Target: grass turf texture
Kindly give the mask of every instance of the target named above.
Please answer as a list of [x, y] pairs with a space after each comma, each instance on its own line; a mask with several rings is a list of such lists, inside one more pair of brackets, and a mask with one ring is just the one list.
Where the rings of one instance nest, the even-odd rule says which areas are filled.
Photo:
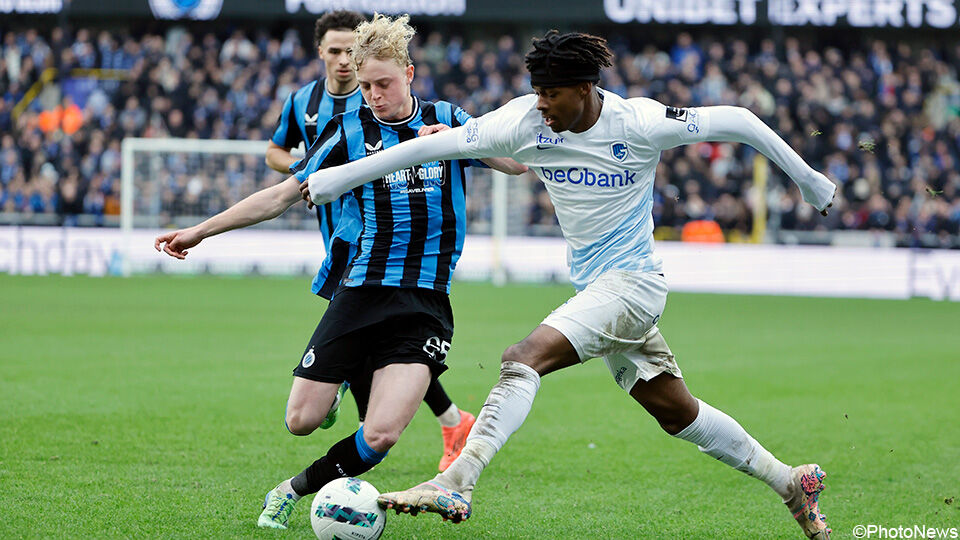
[[[308, 497], [296, 508], [287, 533], [255, 528], [264, 492], [302, 468], [356, 428], [355, 406], [349, 398], [334, 429], [299, 438], [286, 433], [282, 420], [291, 371], [326, 304], [308, 294], [303, 279], [10, 277], [0, 275], [0, 502], [0, 537], [311, 538]], [[837, 537], [847, 538], [855, 524], [960, 526], [960, 424], [956, 420], [960, 374], [960, 307], [949, 303], [671, 294], [661, 326], [695, 394], [732, 415], [782, 460], [795, 464], [816, 461], [830, 474], [822, 502]], [[483, 475], [476, 494], [475, 517], [461, 526], [443, 522], [436, 516], [388, 516], [387, 538], [572, 537], [631, 538], [795, 538], [800, 531], [768, 487], [699, 453], [691, 444], [666, 436], [649, 416], [615, 385], [600, 359], [587, 364], [546, 377], [528, 420]], [[570, 293], [569, 287], [492, 286], [457, 283], [452, 294], [458, 327], [443, 382], [456, 403], [475, 414], [497, 377], [500, 351], [523, 336]], [[382, 491], [399, 489], [433, 476], [441, 450], [438, 424], [424, 405], [389, 458], [364, 477]]]

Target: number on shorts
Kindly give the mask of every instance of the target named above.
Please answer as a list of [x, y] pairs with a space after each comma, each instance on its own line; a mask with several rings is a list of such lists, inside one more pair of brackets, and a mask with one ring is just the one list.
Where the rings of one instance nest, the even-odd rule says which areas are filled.
[[423, 347], [423, 349], [432, 359], [436, 359], [441, 363], [445, 362], [446, 357], [451, 345], [450, 343], [438, 337], [434, 336], [429, 338]]

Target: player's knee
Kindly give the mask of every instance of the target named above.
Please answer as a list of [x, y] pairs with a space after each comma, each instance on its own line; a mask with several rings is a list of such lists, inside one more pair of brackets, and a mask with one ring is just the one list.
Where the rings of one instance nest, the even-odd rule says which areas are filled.
[[518, 362], [537, 370], [539, 365], [544, 364], [547, 359], [542, 351], [536, 345], [530, 344], [525, 340], [508, 347], [503, 353], [501, 359], [501, 363], [510, 362]]
[[501, 361], [502, 363], [511, 362], [518, 362], [523, 363], [524, 356], [523, 351], [523, 346], [521, 342], [509, 346], [502, 354]]
[[657, 408], [651, 412], [663, 430], [670, 435], [675, 435], [683, 430], [687, 427], [696, 419], [697, 413], [696, 408], [691, 409], [688, 404], [682, 403], [676, 403]]
[[658, 422], [661, 428], [669, 435], [675, 435], [679, 433], [689, 425], [689, 423], [685, 423], [678, 418], [662, 419], [657, 418]]
[[396, 444], [400, 436], [400, 430], [389, 427], [382, 428], [368, 424], [363, 425], [363, 437], [368, 446], [375, 451], [381, 453], [385, 453]]
[[294, 435], [301, 436], [308, 435], [315, 431], [319, 424], [315, 420], [308, 417], [299, 410], [295, 409], [288, 409], [285, 416], [285, 424], [289, 432]]
[[535, 370], [538, 374], [542, 376], [562, 367], [560, 359], [554, 355], [550, 354], [549, 350], [527, 340], [524, 340], [507, 348], [502, 355], [501, 362], [517, 362], [525, 365]]

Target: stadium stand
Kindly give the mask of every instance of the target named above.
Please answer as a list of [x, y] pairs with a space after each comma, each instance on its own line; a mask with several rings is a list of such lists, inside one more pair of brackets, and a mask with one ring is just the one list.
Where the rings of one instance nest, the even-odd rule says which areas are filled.
[[[645, 96], [678, 106], [733, 104], [748, 107], [776, 130], [813, 165], [842, 186], [833, 212], [822, 220], [778, 170], [773, 172], [765, 197], [779, 230], [872, 230], [893, 232], [899, 246], [960, 247], [960, 170], [960, 45], [933, 47], [875, 40], [852, 52], [830, 47], [813, 47], [789, 36], [778, 47], [773, 40], [703, 39], [681, 32], [671, 45], [632, 47], [626, 39], [609, 36], [618, 58], [616, 66], [604, 73], [603, 87], [627, 97]], [[96, 224], [118, 211], [120, 141], [127, 136], [266, 140], [273, 129], [283, 99], [301, 84], [318, 76], [320, 68], [311, 44], [291, 29], [279, 36], [260, 31], [233, 30], [224, 34], [194, 32], [172, 25], [161, 33], [125, 34], [81, 28], [68, 35], [58, 27], [45, 36], [32, 29], [4, 32], [0, 55], [0, 218], [55, 215], [60, 223], [74, 224], [79, 216], [91, 216]], [[762, 195], [753, 185], [753, 150], [732, 144], [703, 144], [667, 151], [657, 175], [655, 220], [674, 239], [686, 222], [716, 220], [730, 241], [748, 237], [752, 227], [754, 205]], [[414, 91], [423, 98], [451, 100], [477, 116], [530, 90], [521, 59], [528, 40], [518, 35], [498, 35], [479, 40], [429, 31], [416, 39], [413, 56], [417, 69]], [[257, 159], [235, 159], [209, 183], [192, 182], [185, 163], [171, 165], [162, 198], [175, 206], [208, 215], [229, 207], [245, 189], [261, 187], [280, 179]], [[79, 69], [113, 70], [114, 76], [83, 92], [85, 103], [75, 103], [68, 88], [56, 103], [24, 96], [52, 70], [61, 75]], [[525, 225], [527, 234], [556, 234], [554, 213], [542, 185], [531, 176], [524, 178], [532, 194]], [[489, 215], [489, 197], [477, 197], [470, 210], [473, 216]]]

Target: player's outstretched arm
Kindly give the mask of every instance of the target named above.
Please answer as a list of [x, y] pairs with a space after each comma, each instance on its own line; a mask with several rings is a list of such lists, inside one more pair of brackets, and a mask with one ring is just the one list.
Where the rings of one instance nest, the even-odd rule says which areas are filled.
[[463, 125], [428, 137], [420, 137], [395, 145], [380, 152], [346, 164], [318, 170], [310, 174], [307, 181], [300, 185], [300, 191], [304, 199], [319, 205], [326, 204], [335, 200], [342, 194], [372, 180], [393, 172], [416, 165], [433, 161], [466, 158], [458, 147], [458, 138], [465, 136]]
[[753, 113], [746, 108], [729, 106], [715, 106], [698, 109], [709, 114], [709, 129], [705, 141], [735, 142], [749, 144], [777, 164], [798, 185], [804, 200], [825, 215], [830, 207], [837, 188], [826, 176], [810, 167], [791, 147]]
[[291, 148], [285, 148], [271, 141], [269, 141], [267, 150], [265, 154], [265, 163], [273, 170], [286, 174], [290, 174], [290, 167], [300, 159], [292, 155]]
[[[519, 175], [528, 171], [528, 167], [510, 158], [482, 158], [480, 161], [491, 168], [509, 175]], [[419, 128], [417, 136], [422, 137], [452, 129], [449, 125], [441, 124], [426, 125]]]
[[165, 233], [155, 238], [155, 249], [178, 259], [184, 259], [188, 253], [188, 249], [197, 245], [205, 238], [231, 230], [246, 227], [278, 216], [300, 199], [299, 183], [295, 177], [290, 177], [281, 183], [254, 193], [226, 210], [193, 227]]

